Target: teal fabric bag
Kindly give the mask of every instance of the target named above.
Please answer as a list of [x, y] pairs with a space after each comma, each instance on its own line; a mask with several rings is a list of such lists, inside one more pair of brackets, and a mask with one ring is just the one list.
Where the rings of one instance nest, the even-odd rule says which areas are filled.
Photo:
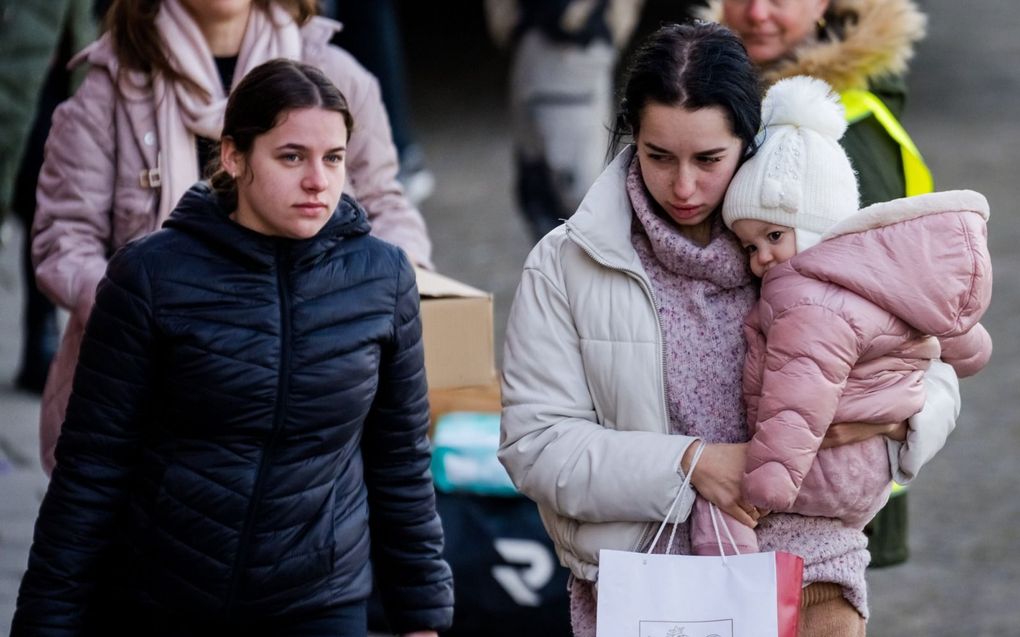
[[433, 453], [431, 466], [436, 487], [439, 491], [447, 493], [467, 493], [496, 496], [517, 496], [518, 492], [496, 455], [499, 446], [500, 426], [500, 414], [481, 412], [451, 412], [438, 417], [433, 436]]

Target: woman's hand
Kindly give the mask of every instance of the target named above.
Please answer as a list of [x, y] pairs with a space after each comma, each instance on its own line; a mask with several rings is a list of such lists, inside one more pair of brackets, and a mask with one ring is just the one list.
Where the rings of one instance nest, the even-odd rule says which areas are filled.
[[834, 423], [829, 427], [820, 448], [830, 448], [863, 441], [877, 435], [884, 435], [893, 440], [902, 441], [906, 439], [908, 431], [908, 421], [897, 422], [899, 423], [880, 424], [857, 422]]
[[438, 632], [430, 630], [425, 631], [418, 631], [407, 633], [403, 633], [400, 637], [438, 637]]
[[[748, 443], [729, 444], [718, 443], [705, 445], [705, 449], [691, 476], [691, 483], [699, 494], [738, 521], [752, 528], [756, 526], [757, 520], [768, 512], [759, 510], [742, 499], [741, 484], [745, 468]], [[681, 468], [686, 474], [689, 469], [690, 462], [698, 445], [703, 443], [696, 442], [689, 446], [681, 462]]]

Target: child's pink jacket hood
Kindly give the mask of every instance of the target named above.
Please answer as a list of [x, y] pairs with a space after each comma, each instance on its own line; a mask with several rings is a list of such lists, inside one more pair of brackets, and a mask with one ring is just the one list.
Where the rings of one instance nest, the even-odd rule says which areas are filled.
[[744, 482], [745, 494], [753, 504], [773, 510], [841, 518], [858, 527], [881, 508], [891, 476], [883, 445], [863, 443], [818, 453], [821, 440], [831, 422], [871, 422], [882, 424], [902, 421], [920, 410], [925, 400], [921, 378], [931, 359], [940, 357], [955, 366], [960, 376], [974, 374], [986, 364], [991, 352], [991, 338], [978, 322], [991, 300], [992, 274], [987, 242], [988, 203], [982, 195], [971, 191], [950, 191], [891, 201], [871, 206], [832, 228], [821, 243], [769, 271], [764, 278], [761, 299], [747, 319], [748, 358], [743, 382], [752, 437]]

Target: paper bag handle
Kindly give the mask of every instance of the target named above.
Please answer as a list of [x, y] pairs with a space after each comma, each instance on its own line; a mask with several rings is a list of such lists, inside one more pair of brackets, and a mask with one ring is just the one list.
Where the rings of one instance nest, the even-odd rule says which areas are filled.
[[[726, 564], [726, 553], [722, 543], [718, 527], [721, 525], [727, 537], [734, 552], [740, 556], [740, 551], [728, 525], [724, 523], [721, 518], [721, 513], [713, 503], [709, 502], [709, 507], [710, 517], [719, 549], [719, 554], [722, 558], [722, 562]], [[717, 516], [719, 519], [717, 524]]]
[[[690, 484], [693, 473], [706, 445], [703, 441], [697, 440], [700, 444], [693, 455], [687, 472], [675, 498], [672, 502], [649, 547], [646, 554], [651, 554], [675, 510], [687, 488]], [[670, 554], [679, 520], [680, 511], [677, 510], [672, 529], [666, 549], [666, 554]]]

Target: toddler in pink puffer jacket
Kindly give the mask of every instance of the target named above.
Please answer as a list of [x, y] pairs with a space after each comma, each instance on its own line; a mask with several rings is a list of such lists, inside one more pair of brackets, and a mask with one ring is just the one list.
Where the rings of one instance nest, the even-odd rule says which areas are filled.
[[[762, 279], [761, 298], [745, 321], [748, 350], [743, 377], [750, 441], [743, 484], [744, 498], [758, 509], [834, 518], [861, 529], [887, 501], [892, 473], [882, 436], [832, 449], [819, 449], [826, 430], [832, 422], [898, 423], [917, 413], [924, 404], [923, 374], [934, 358], [952, 364], [960, 378], [974, 374], [987, 363], [992, 349], [990, 336], [978, 322], [990, 302], [992, 277], [986, 237], [987, 200], [973, 191], [940, 192], [880, 203], [859, 211], [855, 173], [838, 141], [847, 127], [841, 106], [828, 85], [814, 78], [794, 77], [774, 84], [763, 101], [764, 140], [756, 155], [743, 165], [731, 183], [723, 205], [723, 219], [747, 249], [753, 273]], [[720, 548], [706, 501], [695, 503], [692, 525], [692, 548], [696, 554], [718, 554]], [[754, 531], [723, 514], [722, 520], [741, 553], [757, 551]], [[726, 529], [718, 528], [724, 551], [732, 552]]]

